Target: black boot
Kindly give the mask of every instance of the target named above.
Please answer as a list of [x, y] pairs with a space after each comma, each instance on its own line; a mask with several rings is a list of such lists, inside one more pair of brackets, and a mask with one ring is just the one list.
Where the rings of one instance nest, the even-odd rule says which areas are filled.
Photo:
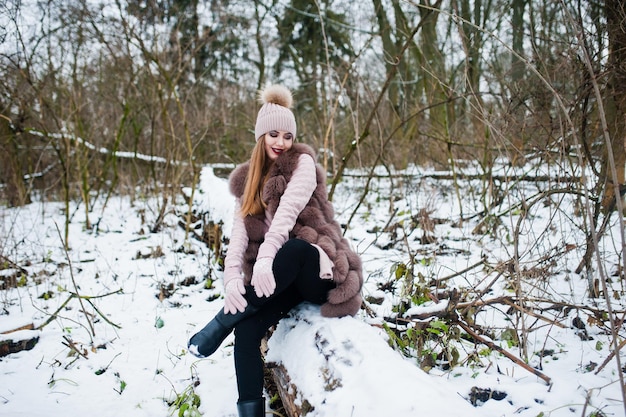
[[234, 314], [225, 314], [223, 309], [219, 311], [217, 315], [201, 330], [191, 337], [188, 343], [188, 351], [197, 357], [202, 358], [208, 357], [216, 351], [224, 340], [232, 331], [237, 323], [258, 311], [258, 308], [249, 304], [243, 312], [238, 312]]
[[265, 401], [264, 398], [239, 402], [238, 401], [237, 406], [239, 417], [265, 417]]

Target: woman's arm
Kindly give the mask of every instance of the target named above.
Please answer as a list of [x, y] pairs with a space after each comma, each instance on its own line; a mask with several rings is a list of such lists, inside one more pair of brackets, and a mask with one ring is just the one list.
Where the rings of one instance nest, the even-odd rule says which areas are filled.
[[258, 251], [257, 259], [268, 257], [273, 259], [277, 252], [289, 238], [289, 233], [293, 228], [299, 215], [309, 201], [317, 185], [316, 178], [316, 169], [314, 160], [309, 154], [302, 154], [299, 158], [297, 166], [293, 172], [292, 176], [280, 200], [280, 202], [264, 240]]
[[248, 238], [243, 218], [240, 213], [241, 202], [239, 198], [237, 198], [235, 204], [235, 211], [233, 224], [228, 248], [225, 260], [224, 279], [224, 285], [234, 279], [241, 279], [242, 275], [241, 274], [242, 270], [244, 253], [248, 244]]

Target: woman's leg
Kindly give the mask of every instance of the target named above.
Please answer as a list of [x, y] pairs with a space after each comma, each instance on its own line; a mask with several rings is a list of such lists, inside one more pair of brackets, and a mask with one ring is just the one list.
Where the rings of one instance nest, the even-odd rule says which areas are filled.
[[294, 283], [304, 292], [315, 299], [325, 299], [327, 291], [323, 291], [328, 287], [323, 282], [332, 282], [327, 280], [321, 280], [319, 277], [319, 254], [318, 250], [306, 241], [299, 239], [290, 239], [280, 248], [275, 257], [273, 264], [273, 271], [276, 282], [276, 288], [273, 294], [268, 297], [257, 297], [253, 287], [249, 286], [246, 289], [246, 298], [252, 306], [260, 307], [279, 295]]
[[326, 303], [328, 292], [336, 286], [331, 279], [320, 279], [319, 260], [319, 250], [307, 242], [300, 239], [291, 239], [281, 248], [276, 257], [273, 265], [273, 269], [277, 282], [277, 289], [279, 280], [291, 278], [290, 285], [293, 284], [302, 298], [302, 300], [317, 304], [321, 304]]
[[[326, 300], [327, 292], [335, 286], [331, 280], [323, 280], [319, 278], [319, 253], [317, 249], [305, 241], [298, 239], [289, 239], [277, 253], [273, 263], [273, 270], [277, 286], [275, 292], [269, 297], [258, 297], [251, 286], [246, 287], [246, 298], [249, 304], [244, 313], [226, 314], [222, 311], [199, 332], [194, 335], [188, 343], [189, 351], [197, 357], [207, 357], [213, 353], [230, 333], [237, 323], [253, 315], [264, 306], [270, 304], [284, 292], [294, 287], [295, 291], [291, 297], [298, 302], [287, 309], [286, 313], [301, 301], [307, 301], [322, 305]], [[259, 343], [266, 330], [274, 324], [268, 326], [260, 337]]]
[[240, 402], [261, 398], [263, 389], [263, 362], [260, 350], [261, 341], [269, 329], [289, 313], [292, 308], [302, 301], [294, 289], [289, 288], [278, 295], [268, 302], [255, 314], [239, 322], [235, 327], [234, 357]]
[[258, 312], [235, 325], [235, 340], [234, 355], [240, 402], [261, 398], [263, 389], [263, 363], [260, 351], [260, 344], [268, 329], [288, 314], [291, 309], [304, 300], [320, 304], [326, 301], [327, 291], [335, 286], [332, 281], [319, 279], [319, 254], [316, 248], [303, 240], [291, 239], [278, 251], [273, 264], [273, 270], [277, 285], [275, 293], [268, 298], [256, 296], [253, 289], [249, 289], [246, 297], [251, 304], [259, 308]]

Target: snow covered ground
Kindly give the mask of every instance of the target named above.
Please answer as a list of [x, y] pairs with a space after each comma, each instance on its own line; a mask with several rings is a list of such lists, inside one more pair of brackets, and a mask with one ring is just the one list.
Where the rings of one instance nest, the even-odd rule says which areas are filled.
[[[49, 321], [40, 331], [26, 331], [40, 337], [34, 348], [0, 358], [0, 416], [150, 416], [179, 415], [180, 409], [213, 417], [236, 416], [236, 385], [232, 355], [232, 335], [211, 358], [199, 360], [186, 352], [186, 340], [222, 307], [220, 272], [207, 245], [186, 235], [178, 223], [185, 206], [179, 206], [166, 217], [167, 228], [150, 234], [150, 221], [156, 217], [156, 201], [115, 197], [104, 208], [99, 201], [90, 215], [96, 229], [85, 230], [82, 206], [72, 205], [67, 252], [63, 250], [64, 207], [58, 203], [37, 204], [0, 211], [0, 255], [28, 271], [26, 284], [0, 292], [0, 333], [31, 323], [37, 327]], [[381, 180], [372, 184], [367, 203], [358, 208], [346, 235], [363, 257], [366, 280], [364, 295], [382, 300], [354, 318], [328, 319], [320, 317], [315, 307], [304, 305], [280, 323], [269, 342], [268, 360], [284, 364], [302, 396], [315, 407], [310, 417], [445, 416], [624, 416], [616, 364], [612, 361], [596, 373], [610, 353], [610, 337], [602, 325], [593, 325], [589, 311], [569, 310], [552, 323], [537, 324], [537, 319], [527, 315], [525, 326], [533, 328], [527, 341], [528, 362], [551, 378], [551, 385], [491, 349], [461, 338], [458, 342], [462, 363], [449, 369], [439, 365], [425, 373], [415, 359], [389, 347], [387, 334], [381, 327], [401, 297], [402, 280], [394, 280], [400, 264], [408, 262], [408, 251], [420, 261], [415, 270], [426, 279], [447, 277], [487, 257], [492, 265], [510, 259], [514, 246], [498, 247], [496, 239], [470, 233], [478, 224], [436, 223], [434, 233], [439, 243], [434, 247], [416, 241], [423, 231], [409, 227], [411, 215], [426, 207], [432, 219], [458, 219], [459, 210], [470, 210], [471, 192], [463, 196], [466, 206], [458, 204], [453, 188], [430, 182], [399, 181], [391, 188]], [[518, 231], [521, 264], [558, 245], [553, 242], [580, 243], [580, 230], [553, 227], [557, 214], [549, 204], [538, 204], [528, 216], [534, 223], [512, 221], [504, 230]], [[572, 272], [580, 258], [580, 247], [563, 258], [572, 265], [558, 265], [545, 269], [554, 275], [523, 291], [530, 296], [548, 293], [579, 306], [586, 298], [586, 282]], [[223, 221], [226, 234], [231, 229], [232, 204], [225, 181], [206, 168], [196, 197], [196, 210], [209, 213], [214, 221]], [[351, 217], [363, 185], [357, 177], [342, 182], [333, 201], [342, 222]], [[495, 342], [520, 358], [520, 348], [502, 342], [508, 316], [501, 307], [483, 311], [477, 318], [484, 326], [493, 325]], [[486, 270], [478, 267], [447, 282], [460, 289], [488, 287]], [[469, 401], [472, 387], [507, 394], [474, 406]], [[507, 284], [499, 282], [486, 292], [490, 298], [507, 293]], [[578, 314], [586, 324], [586, 338], [570, 322]], [[437, 306], [433, 300], [409, 311], [416, 314]], [[6, 277], [16, 271], [5, 263], [0, 273]], [[383, 291], [383, 285], [392, 281], [399, 287], [394, 291]], [[618, 279], [614, 281], [616, 294], [625, 298]], [[615, 299], [615, 308], [624, 312], [623, 301]], [[206, 278], [216, 280], [207, 290]], [[382, 229], [398, 222], [391, 232]]]

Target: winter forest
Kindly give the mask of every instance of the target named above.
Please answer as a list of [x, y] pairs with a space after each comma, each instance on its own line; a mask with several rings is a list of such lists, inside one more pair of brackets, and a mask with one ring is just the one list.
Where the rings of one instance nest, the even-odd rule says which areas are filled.
[[260, 88], [278, 82], [293, 90], [299, 141], [311, 145], [327, 175], [328, 192], [345, 235], [363, 260], [363, 306], [356, 317], [324, 320], [312, 306], [302, 305], [267, 335], [266, 374], [267, 415], [325, 417], [440, 416], [605, 417], [626, 415], [626, 241], [623, 197], [626, 189], [626, 7], [621, 0], [60, 0], [9, 0], [0, 4], [0, 414], [8, 416], [92, 415], [101, 416], [235, 416], [236, 391], [230, 342], [225, 343], [216, 358], [197, 360], [186, 351], [187, 338], [223, 306], [222, 271], [234, 211], [226, 180], [234, 167], [250, 158]]

